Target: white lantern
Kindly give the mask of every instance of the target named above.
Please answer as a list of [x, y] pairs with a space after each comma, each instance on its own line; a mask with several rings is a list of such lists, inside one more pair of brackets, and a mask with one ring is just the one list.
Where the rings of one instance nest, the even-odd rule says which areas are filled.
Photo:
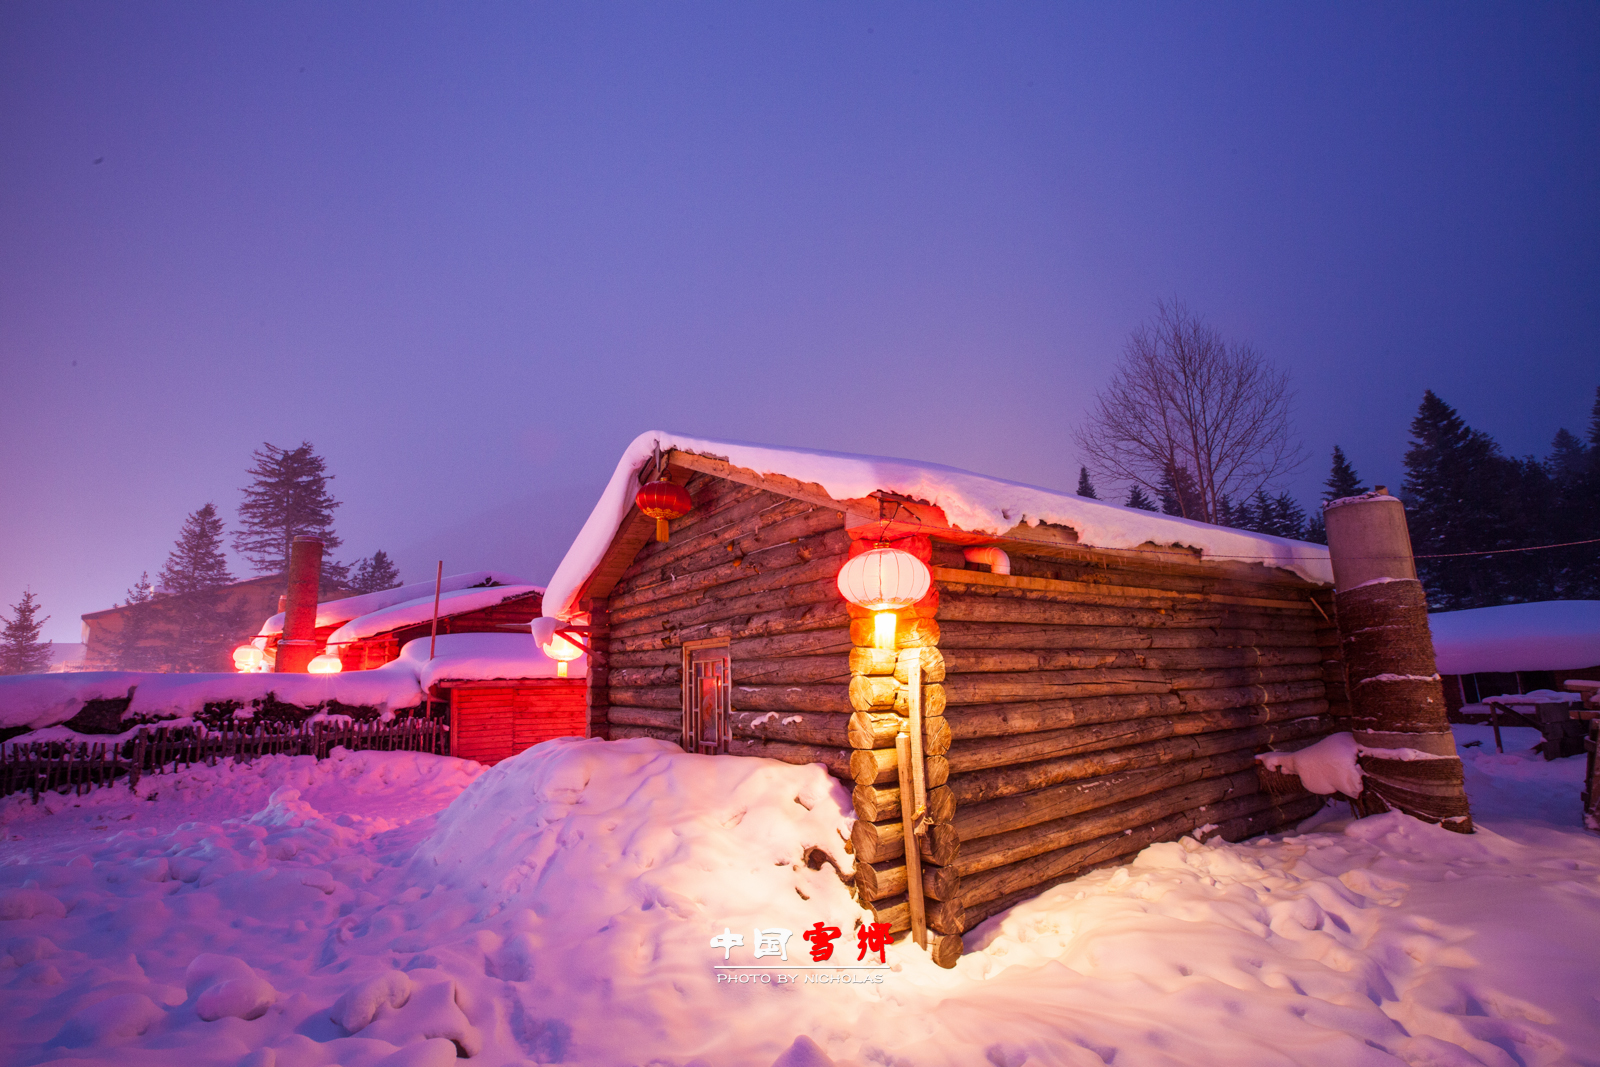
[[576, 659], [583, 655], [583, 651], [559, 634], [552, 634], [549, 641], [541, 645], [541, 650], [549, 657], [557, 661], [557, 678], [568, 678], [568, 662]]
[[232, 657], [236, 671], [243, 673], [255, 672], [263, 662], [264, 656], [263, 651], [252, 644], [241, 646], [233, 650]]
[[846, 600], [875, 613], [875, 643], [879, 648], [894, 649], [895, 611], [911, 606], [926, 596], [932, 586], [932, 577], [927, 565], [909, 552], [881, 544], [847, 561], [837, 577], [838, 588]]
[[308, 665], [308, 672], [314, 674], [335, 674], [342, 672], [342, 661], [337, 654], [323, 653], [313, 658]]

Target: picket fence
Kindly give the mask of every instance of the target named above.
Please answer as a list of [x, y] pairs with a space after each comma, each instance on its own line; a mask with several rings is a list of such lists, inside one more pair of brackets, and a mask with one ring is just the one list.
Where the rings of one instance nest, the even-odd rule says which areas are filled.
[[307, 755], [324, 760], [335, 747], [448, 754], [449, 730], [444, 722], [430, 719], [399, 719], [389, 722], [314, 722], [297, 725], [269, 722], [244, 722], [220, 730], [196, 727], [140, 729], [134, 737], [121, 742], [18, 742], [0, 747], [0, 797], [28, 791], [36, 804], [43, 793], [51, 791], [80, 794], [125, 780], [132, 790], [144, 776], [178, 773], [200, 763], [210, 766], [229, 759], [245, 762], [266, 754]]

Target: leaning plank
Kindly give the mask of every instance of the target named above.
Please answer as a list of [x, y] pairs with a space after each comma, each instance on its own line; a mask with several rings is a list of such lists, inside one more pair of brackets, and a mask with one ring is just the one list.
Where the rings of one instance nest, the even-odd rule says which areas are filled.
[[[849, 778], [858, 785], [879, 785], [896, 781], [898, 776], [896, 750], [889, 748], [870, 750], [857, 749], [851, 752], [849, 759]], [[949, 767], [947, 759], [941, 756], [929, 756], [926, 761], [927, 787], [931, 789], [945, 783], [949, 775]]]
[[[855, 869], [855, 884], [862, 899], [873, 900], [895, 896], [907, 892], [907, 867], [903, 860], [891, 860], [874, 864], [858, 862]], [[958, 900], [961, 879], [956, 866], [930, 866], [921, 869], [925, 897], [937, 900]]]
[[[870, 823], [858, 819], [853, 826], [851, 840], [857, 862], [874, 863], [903, 856], [905, 847], [901, 821]], [[920, 838], [923, 847], [918, 851], [932, 863], [942, 866], [948, 866], [954, 863], [959, 852], [960, 840], [954, 828], [948, 823], [930, 825], [927, 834]]]
[[[852, 796], [854, 810], [857, 818], [872, 822], [891, 820], [900, 809], [898, 784], [892, 783], [886, 786], [859, 785], [854, 788]], [[952, 819], [955, 809], [955, 797], [947, 785], [929, 789], [928, 798], [929, 818], [935, 822], [947, 822]]]

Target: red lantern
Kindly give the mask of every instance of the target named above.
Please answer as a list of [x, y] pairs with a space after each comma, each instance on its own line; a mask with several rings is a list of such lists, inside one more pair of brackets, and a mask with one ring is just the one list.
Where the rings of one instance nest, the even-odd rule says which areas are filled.
[[875, 642], [879, 648], [893, 649], [895, 610], [912, 606], [929, 592], [932, 582], [931, 572], [923, 562], [911, 553], [881, 544], [849, 560], [840, 571], [837, 582], [841, 594], [852, 603], [875, 612]]
[[668, 542], [668, 520], [680, 518], [692, 510], [692, 501], [686, 490], [674, 483], [658, 480], [645, 484], [636, 495], [636, 504], [644, 514], [656, 520], [656, 541]]

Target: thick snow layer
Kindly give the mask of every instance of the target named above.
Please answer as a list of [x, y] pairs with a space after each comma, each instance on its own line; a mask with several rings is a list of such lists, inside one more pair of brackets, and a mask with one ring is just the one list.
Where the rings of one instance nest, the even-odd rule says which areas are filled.
[[[1488, 727], [1457, 727], [1479, 834], [1460, 836], [1393, 813], [1352, 823], [1331, 806], [1316, 830], [1233, 845], [1190, 840], [1148, 848], [1131, 864], [1092, 873], [1009, 910], [968, 934], [969, 953], [947, 973], [904, 944], [887, 948], [888, 970], [811, 971], [805, 932], [818, 920], [841, 930], [831, 963], [856, 964], [855, 908], [828, 864], [814, 873], [799, 861], [804, 844], [826, 848], [842, 863], [849, 797], [821, 771], [750, 759], [685, 755], [660, 742], [554, 740], [484, 771], [463, 761], [404, 753], [348, 753], [323, 763], [282, 757], [143, 780], [139, 790], [0, 802], [0, 982], [7, 1007], [0, 1063], [210, 1067], [455, 1063], [458, 1049], [487, 1067], [515, 1064], [924, 1067], [964, 1065], [1513, 1065], [1600, 1064], [1594, 945], [1600, 937], [1600, 838], [1578, 828], [1581, 760], [1494, 753]], [[754, 957], [757, 930], [790, 930], [784, 957]], [[1539, 735], [1505, 728], [1511, 749]]]
[[389, 665], [379, 669], [330, 675], [238, 673], [171, 674], [122, 672], [56, 673], [0, 677], [0, 726], [24, 726], [36, 730], [66, 722], [90, 699], [126, 697], [132, 688], [134, 695], [125, 715], [190, 717], [202, 711], [206, 703], [234, 700], [244, 705], [273, 691], [282, 702], [308, 708], [334, 699], [349, 705], [377, 707], [384, 712], [417, 705], [421, 700], [416, 671]]
[[[531, 634], [504, 633], [441, 634], [437, 639], [433, 659], [429, 659], [429, 637], [407, 642], [394, 665], [402, 665], [416, 673], [424, 690], [441, 681], [554, 678], [558, 676], [558, 662], [545, 654]], [[568, 662], [568, 678], [586, 677], [586, 656]]]
[[[328, 638], [328, 645], [340, 645], [407, 626], [431, 621], [436, 604], [433, 592], [430, 588], [426, 596], [406, 601], [354, 618], [337, 629]], [[486, 608], [529, 593], [544, 593], [544, 587], [526, 584], [477, 588], [465, 588], [443, 593], [438, 600], [439, 617], [443, 618]]]
[[1429, 614], [1429, 623], [1439, 672], [1446, 674], [1493, 672], [1577, 670], [1600, 665], [1600, 600], [1534, 602]]
[[1356, 760], [1361, 750], [1350, 732], [1331, 734], [1308, 747], [1292, 752], [1275, 752], [1258, 755], [1256, 759], [1268, 768], [1285, 774], [1298, 775], [1307, 790], [1320, 795], [1328, 795], [1338, 792], [1350, 797], [1358, 797], [1362, 791], [1362, 773]]
[[1450, 758], [1411, 748], [1372, 748], [1358, 744], [1352, 733], [1343, 732], [1330, 735], [1305, 748], [1288, 752], [1270, 752], [1257, 755], [1256, 759], [1269, 769], [1286, 774], [1297, 775], [1306, 789], [1320, 795], [1343, 794], [1347, 797], [1358, 797], [1363, 789], [1362, 772], [1357, 759], [1362, 755], [1392, 760], [1409, 761]]
[[1487, 695], [1482, 697], [1480, 703], [1495, 700], [1507, 703], [1539, 704], [1546, 703], [1560, 703], [1577, 704], [1583, 699], [1578, 692], [1539, 689], [1520, 694], [1509, 694]]
[[598, 503], [552, 577], [544, 603], [544, 615], [568, 619], [577, 611], [576, 598], [629, 511], [637, 485], [636, 475], [654, 456], [655, 449], [677, 449], [720, 459], [761, 474], [779, 474], [821, 486], [835, 500], [858, 499], [881, 489], [940, 506], [951, 524], [965, 530], [999, 535], [1022, 523], [1051, 523], [1073, 528], [1084, 545], [1107, 548], [1134, 548], [1147, 543], [1195, 548], [1208, 557], [1231, 558], [1282, 567], [1317, 583], [1333, 582], [1326, 547], [1162, 515], [941, 466], [904, 460], [702, 439], [661, 431], [646, 431], [627, 447]]
[[[346, 622], [381, 609], [425, 597], [431, 598], [435, 590], [435, 581], [408, 584], [385, 590], [318, 604], [315, 627], [321, 628]], [[503, 586], [526, 584], [525, 579], [494, 571], [477, 571], [443, 577], [440, 587], [446, 593], [491, 581]], [[282, 612], [268, 618], [259, 635], [281, 635], [285, 617]]]

